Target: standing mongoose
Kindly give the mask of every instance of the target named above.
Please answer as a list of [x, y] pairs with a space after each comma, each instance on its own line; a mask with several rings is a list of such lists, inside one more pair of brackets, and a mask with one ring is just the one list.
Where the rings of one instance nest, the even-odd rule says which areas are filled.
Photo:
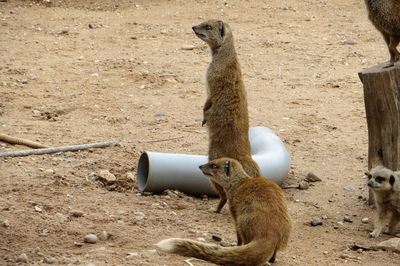
[[375, 27], [381, 32], [388, 47], [390, 55], [390, 60], [386, 67], [394, 66], [392, 65], [399, 60], [399, 52], [396, 48], [400, 41], [400, 0], [365, 0], [368, 12], [369, 18]]
[[[207, 99], [203, 109], [203, 125], [206, 124], [208, 128], [209, 140], [208, 159], [211, 160], [222, 157], [228, 157], [236, 159], [240, 162], [247, 173], [251, 176], [259, 176], [260, 172], [259, 168], [255, 161], [251, 158], [251, 151], [248, 132], [249, 130], [249, 122], [246, 95], [239, 63], [235, 52], [233, 36], [230, 28], [228, 24], [217, 20], [210, 20], [192, 27], [195, 34], [209, 45], [212, 55], [212, 60], [208, 67], [206, 80], [207, 88]], [[220, 212], [226, 202], [226, 197], [222, 188], [214, 182], [212, 182], [219, 194], [220, 200], [215, 212]]]
[[400, 221], [400, 185], [399, 172], [395, 172], [385, 167], [379, 165], [375, 167], [369, 172], [365, 172], [368, 178], [368, 185], [372, 190], [376, 208], [377, 210], [376, 221], [375, 219], [374, 230], [370, 234], [371, 237], [378, 237], [382, 233], [386, 216], [390, 215], [390, 220], [389, 224], [388, 233], [393, 234], [395, 233], [396, 226]]
[[200, 166], [201, 171], [224, 189], [227, 196], [231, 214], [234, 219], [238, 243], [238, 246], [232, 247], [223, 247], [191, 240], [176, 238], [167, 239], [160, 241], [157, 245], [161, 250], [190, 257], [194, 257], [221, 265], [238, 266], [257, 266], [266, 265], [270, 262], [274, 262], [277, 252], [286, 247], [292, 227], [283, 190], [277, 184], [262, 177], [250, 177], [244, 170], [240, 163], [234, 159], [226, 158], [220, 158]]

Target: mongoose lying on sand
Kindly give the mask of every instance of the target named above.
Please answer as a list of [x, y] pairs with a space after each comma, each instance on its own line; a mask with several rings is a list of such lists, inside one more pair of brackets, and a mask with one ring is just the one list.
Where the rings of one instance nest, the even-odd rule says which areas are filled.
[[[259, 168], [255, 161], [251, 158], [251, 151], [248, 132], [249, 130], [249, 122], [246, 96], [239, 63], [236, 55], [232, 33], [228, 24], [217, 20], [209, 20], [192, 28], [196, 35], [208, 44], [212, 53], [212, 60], [208, 67], [206, 84], [208, 97], [204, 106], [203, 113], [203, 125], [207, 124], [209, 135], [209, 145], [208, 158], [211, 160], [222, 157], [230, 157], [239, 161], [247, 173], [251, 176], [260, 176]], [[215, 212], [220, 212], [226, 202], [226, 197], [222, 188], [214, 182], [213, 183], [220, 196], [220, 201]]]
[[377, 214], [374, 226], [374, 230], [370, 234], [371, 237], [378, 237], [382, 233], [385, 219], [388, 214], [390, 218], [388, 234], [389, 233], [394, 235], [397, 224], [400, 222], [400, 185], [399, 172], [395, 172], [385, 167], [379, 165], [371, 169], [371, 171], [366, 173], [368, 180], [368, 185], [372, 190], [376, 208], [377, 210]]
[[400, 41], [400, 0], [365, 0], [369, 16], [369, 18], [375, 27], [381, 32], [388, 47], [390, 55], [390, 59], [389, 63], [386, 67], [394, 66], [392, 65], [399, 60], [399, 52], [396, 48]]
[[287, 245], [291, 229], [291, 223], [284, 194], [281, 188], [273, 182], [261, 177], [251, 177], [247, 175], [239, 162], [233, 159], [227, 158], [219, 158], [199, 167], [204, 174], [223, 188], [227, 196], [231, 214], [234, 219], [238, 241], [238, 246], [232, 247], [223, 247], [191, 240], [175, 238], [168, 239], [160, 241], [157, 245], [161, 250], [190, 257], [194, 257], [221, 265], [238, 266], [261, 266], [275, 261], [276, 253]]

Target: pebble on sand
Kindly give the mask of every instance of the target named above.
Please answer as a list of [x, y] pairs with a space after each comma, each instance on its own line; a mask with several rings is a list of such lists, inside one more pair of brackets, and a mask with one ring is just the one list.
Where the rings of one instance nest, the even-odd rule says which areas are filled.
[[26, 254], [24, 253], [23, 253], [17, 257], [16, 262], [19, 263], [28, 263], [28, 258]]
[[98, 237], [94, 234], [89, 234], [85, 236], [83, 240], [86, 243], [93, 244], [97, 243], [98, 239]]
[[316, 217], [315, 217], [313, 218], [312, 218], [311, 222], [311, 226], [319, 226], [323, 224], [323, 222], [320, 218]]

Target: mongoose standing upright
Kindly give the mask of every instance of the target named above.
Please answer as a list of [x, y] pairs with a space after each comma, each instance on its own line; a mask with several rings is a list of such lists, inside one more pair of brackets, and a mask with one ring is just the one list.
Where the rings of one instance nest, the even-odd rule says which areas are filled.
[[374, 230], [370, 234], [371, 237], [378, 237], [382, 233], [384, 225], [384, 221], [387, 215], [390, 215], [390, 220], [389, 224], [388, 233], [394, 234], [397, 225], [400, 221], [400, 185], [399, 172], [395, 172], [385, 167], [379, 165], [375, 167], [369, 172], [365, 172], [368, 178], [368, 185], [372, 190], [374, 198], [376, 209], [377, 207], [377, 214], [374, 226]]
[[[231, 30], [228, 24], [217, 20], [210, 20], [192, 27], [195, 34], [209, 45], [212, 55], [212, 59], [207, 71], [207, 99], [203, 109], [203, 125], [207, 124], [209, 135], [209, 142], [208, 159], [211, 160], [222, 157], [228, 157], [236, 159], [240, 162], [247, 173], [251, 176], [259, 176], [260, 172], [259, 168], [255, 161], [251, 158], [251, 151], [248, 132], [249, 130], [249, 122], [246, 95], [242, 78], [240, 66], [235, 51], [233, 37]], [[215, 212], [220, 212], [226, 202], [226, 197], [223, 189], [216, 183], [212, 182], [219, 194], [220, 200]]]
[[255, 266], [266, 265], [270, 262], [274, 262], [277, 252], [287, 246], [288, 241], [291, 230], [291, 223], [284, 194], [281, 188], [276, 184], [262, 177], [250, 177], [244, 170], [240, 163], [234, 159], [226, 158], [222, 158], [211, 161], [207, 164], [200, 166], [200, 169], [213, 181], [219, 184], [225, 191], [227, 196], [231, 214], [234, 220], [235, 224], [238, 242], [238, 246], [232, 247], [223, 247], [191, 240], [175, 238], [167, 239], [161, 241], [156, 245], [161, 249], [168, 252], [175, 253], [185, 256], [198, 258], [221, 265], [238, 266]]
[[369, 16], [369, 18], [375, 27], [381, 32], [388, 47], [390, 55], [390, 61], [386, 67], [394, 66], [392, 65], [399, 60], [399, 52], [396, 48], [400, 41], [400, 0], [365, 0]]

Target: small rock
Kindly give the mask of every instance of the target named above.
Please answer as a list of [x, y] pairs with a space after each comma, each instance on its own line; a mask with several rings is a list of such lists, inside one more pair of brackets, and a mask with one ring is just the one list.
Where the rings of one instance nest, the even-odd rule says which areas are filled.
[[136, 178], [134, 174], [130, 172], [128, 172], [126, 173], [126, 177], [129, 181], [130, 180], [134, 182], [136, 182]]
[[155, 117], [164, 117], [165, 115], [165, 113], [161, 112], [156, 112]]
[[76, 241], [75, 240], [74, 245], [78, 247], [82, 247], [83, 246], [83, 242]]
[[118, 210], [117, 213], [117, 215], [122, 216], [126, 215], [128, 213], [124, 210]]
[[41, 236], [47, 236], [49, 234], [49, 230], [45, 228], [46, 229], [44, 229], [38, 234]]
[[347, 191], [350, 191], [353, 192], [357, 190], [351, 185], [347, 185], [343, 188]]
[[397, 238], [392, 238], [388, 240], [381, 242], [378, 245], [378, 247], [384, 248], [393, 249], [397, 251], [400, 251], [400, 238], [399, 238], [395, 237]]
[[194, 45], [184, 45], [180, 48], [182, 48], [182, 50], [192, 50], [196, 48]]
[[311, 222], [311, 225], [315, 227], [315, 226], [319, 226], [323, 224], [323, 222], [320, 218], [316, 217], [314, 217]]
[[344, 216], [343, 220], [344, 222], [353, 223], [353, 222], [350, 216]]
[[298, 189], [303, 190], [305, 190], [309, 188], [309, 184], [306, 182], [300, 182], [298, 188]]
[[345, 39], [347, 40], [343, 40], [339, 42], [339, 44], [344, 45], [355, 45], [356, 43], [354, 40], [350, 39]]
[[206, 242], [206, 239], [202, 237], [198, 237], [197, 240], [198, 241], [202, 242]]
[[345, 254], [340, 254], [340, 258], [344, 259], [348, 259], [351, 257], [349, 255]]
[[52, 169], [46, 169], [45, 172], [46, 175], [52, 175], [56, 172]]
[[171, 197], [172, 198], [179, 198], [179, 196], [176, 192], [175, 194], [175, 191], [169, 190], [165, 190], [164, 193], [165, 194]]
[[111, 183], [116, 181], [116, 177], [108, 170], [101, 170], [99, 173], [99, 177], [101, 178], [108, 183]]
[[56, 35], [68, 35], [69, 34], [69, 30], [67, 29], [63, 29], [58, 31], [57, 30]]
[[99, 238], [100, 240], [105, 241], [109, 239], [110, 237], [110, 236], [107, 232], [103, 230], [100, 235]]
[[145, 215], [143, 212], [135, 212], [134, 215], [135, 215], [134, 219], [138, 221], [139, 221], [143, 220], [146, 216]]
[[97, 266], [92, 262], [90, 262], [86, 265], [89, 266]]
[[139, 256], [139, 254], [135, 252], [129, 252], [127, 256], [125, 258], [126, 260], [130, 260], [131, 259]]
[[68, 221], [68, 217], [60, 213], [56, 213], [55, 216], [59, 222], [63, 223]]
[[222, 241], [222, 237], [218, 234], [212, 234], [212, 238], [214, 241], [221, 242]]
[[176, 220], [175, 224], [176, 222], [176, 225], [180, 226], [185, 224], [184, 223], [182, 220], [181, 220]]
[[26, 254], [24, 253], [23, 253], [17, 257], [16, 262], [19, 263], [28, 263], [28, 258]]
[[360, 221], [364, 224], [368, 224], [369, 222], [369, 218], [365, 218], [367, 217], [364, 218]]
[[89, 234], [85, 236], [83, 240], [84, 243], [94, 244], [97, 243], [98, 239], [98, 237], [94, 234]]
[[306, 177], [305, 180], [305, 181], [310, 182], [318, 182], [323, 181], [320, 178], [313, 173], [311, 172], [309, 172]]
[[57, 261], [57, 259], [51, 256], [45, 256], [43, 260], [44, 263], [49, 264], [55, 264]]
[[1, 221], [1, 225], [6, 228], [10, 227], [10, 224], [8, 220], [6, 219]]
[[42, 0], [45, 5], [47, 6], [51, 6], [52, 2], [52, 0]]
[[83, 217], [84, 215], [85, 214], [81, 211], [77, 210], [72, 210], [70, 213], [71, 216], [76, 217]]
[[42, 212], [43, 211], [40, 207], [36, 206], [34, 208], [36, 212]]

